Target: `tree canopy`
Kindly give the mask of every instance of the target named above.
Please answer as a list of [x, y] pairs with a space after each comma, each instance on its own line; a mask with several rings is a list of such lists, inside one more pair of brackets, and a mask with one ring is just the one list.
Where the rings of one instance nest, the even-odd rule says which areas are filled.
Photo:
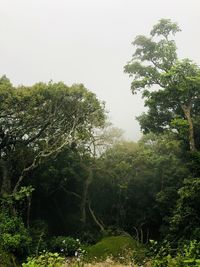
[[[143, 266], [145, 261], [153, 258], [152, 265], [157, 267], [182, 266], [199, 266], [200, 250], [200, 230], [199, 226], [200, 214], [200, 166], [200, 96], [199, 92], [200, 80], [200, 67], [188, 59], [178, 59], [174, 35], [180, 31], [178, 25], [166, 19], [161, 19], [152, 29], [149, 37], [139, 35], [133, 43], [136, 49], [130, 62], [125, 66], [125, 70], [133, 79], [131, 87], [133, 93], [142, 92], [148, 110], [138, 118], [144, 134], [138, 142], [124, 140], [121, 130], [112, 126], [107, 120], [104, 103], [98, 100], [95, 94], [86, 89], [82, 84], [67, 85], [62, 82], [37, 83], [32, 86], [14, 86], [5, 75], [0, 78], [0, 266], [16, 266], [15, 259], [22, 263], [27, 256], [34, 255], [25, 266], [46, 266], [47, 260], [52, 267], [54, 259], [61, 266], [65, 257], [80, 255], [87, 260], [88, 255], [97, 257], [110, 251], [121, 260], [123, 254], [116, 248], [122, 246], [123, 250], [125, 243], [113, 244], [113, 240], [130, 240], [140, 253], [136, 255], [134, 250], [125, 250], [125, 256]], [[95, 243], [106, 236], [103, 240], [111, 240], [106, 248], [106, 242]], [[83, 252], [83, 246], [89, 254]]]
[[26, 173], [35, 168], [47, 157], [54, 156], [58, 153], [66, 146], [81, 140], [89, 139], [92, 133], [92, 129], [102, 127], [105, 121], [104, 105], [98, 101], [95, 95], [87, 90], [83, 85], [74, 85], [70, 87], [61, 82], [57, 83], [38, 83], [30, 87], [21, 86], [14, 88], [6, 77], [0, 78], [0, 99], [1, 103], [0, 112], [1, 116], [0, 123], [0, 137], [1, 161], [3, 168], [2, 192], [12, 190], [4, 185], [9, 185], [8, 179], [10, 170], [5, 162], [10, 160], [11, 154], [15, 152], [19, 146], [28, 149], [32, 151], [32, 157], [27, 160], [24, 159], [24, 165], [22, 166], [17, 179], [15, 178], [16, 183], [12, 185], [13, 191], [17, 191], [20, 184]]
[[129, 74], [133, 79], [131, 86], [132, 92], [135, 93], [140, 90], [142, 90], [142, 94], [145, 99], [145, 104], [148, 108], [148, 112], [139, 117], [142, 129], [146, 132], [152, 131], [155, 132], [160, 132], [168, 130], [181, 132], [185, 126], [188, 132], [188, 136], [187, 141], [191, 151], [195, 151], [197, 146], [195, 139], [198, 129], [195, 124], [198, 124], [199, 110], [200, 70], [198, 66], [188, 59], [179, 60], [177, 56], [177, 51], [175, 41], [172, 39], [173, 35], [180, 31], [180, 30], [177, 24], [165, 19], [161, 19], [153, 28], [150, 33], [150, 37], [142, 36], [137, 36], [133, 44], [136, 48], [131, 61], [125, 66], [125, 72]]

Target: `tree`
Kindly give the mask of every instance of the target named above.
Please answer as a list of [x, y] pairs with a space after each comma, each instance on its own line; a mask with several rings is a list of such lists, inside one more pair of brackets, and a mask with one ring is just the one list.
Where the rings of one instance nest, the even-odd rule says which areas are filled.
[[[87, 139], [91, 134], [91, 129], [104, 126], [105, 118], [104, 107], [102, 103], [98, 101], [95, 95], [87, 90], [83, 85], [74, 85], [70, 87], [61, 82], [57, 83], [38, 83], [30, 87], [20, 86], [15, 88], [4, 75], [0, 80], [0, 144], [1, 180], [1, 194], [17, 192], [25, 176], [31, 171], [40, 165], [46, 159], [50, 157], [55, 156], [63, 150], [67, 145], [76, 144], [80, 140]], [[30, 151], [28, 159], [26, 153], [22, 153], [23, 159], [20, 160], [24, 163], [17, 173], [12, 165], [12, 155], [20, 147]], [[12, 175], [14, 178], [12, 181]]]
[[200, 200], [199, 196], [200, 192], [200, 178], [197, 178], [193, 179], [186, 179], [182, 188], [180, 188], [178, 192], [179, 196], [176, 207], [175, 207], [172, 218], [170, 223], [171, 237], [176, 240], [178, 239], [183, 240], [185, 239], [188, 240], [194, 239], [199, 241], [200, 237], [200, 229], [199, 225], [200, 217]]
[[97, 160], [103, 152], [114, 144], [122, 138], [122, 130], [112, 127], [110, 123], [106, 123], [104, 128], [100, 129], [94, 129], [88, 141], [88, 145], [82, 149], [82, 157], [80, 157], [80, 162], [83, 168], [86, 170], [87, 174], [86, 178], [84, 180], [83, 189], [82, 193], [80, 197], [81, 202], [80, 206], [81, 210], [81, 220], [85, 225], [86, 221], [86, 208], [88, 207], [90, 214], [95, 222], [102, 231], [104, 229], [103, 224], [99, 221], [95, 215], [94, 211], [92, 210], [89, 195], [89, 189], [93, 181], [95, 173], [100, 167]]
[[180, 60], [177, 57], [175, 41], [170, 37], [180, 30], [177, 24], [165, 19], [161, 19], [153, 28], [150, 33], [150, 37], [141, 36], [137, 36], [132, 44], [137, 47], [131, 61], [125, 66], [125, 72], [130, 74], [134, 79], [131, 85], [132, 92], [135, 93], [142, 89], [142, 94], [145, 99], [145, 104], [148, 108], [148, 112], [139, 117], [140, 124], [145, 133], [150, 131], [157, 132], [168, 130], [181, 132], [185, 126], [187, 129], [188, 141], [190, 149], [193, 153], [196, 149], [195, 132], [198, 128], [194, 129], [194, 122], [198, 122], [200, 97], [200, 71], [199, 67], [188, 59]]
[[[25, 185], [31, 185], [35, 190], [32, 198], [31, 211], [31, 222], [38, 218], [42, 218], [49, 225], [49, 232], [57, 235], [60, 234], [64, 235], [68, 234], [73, 235], [79, 231], [89, 229], [89, 226], [96, 224], [94, 228], [103, 230], [103, 226], [96, 213], [95, 202], [91, 196], [95, 191], [91, 193], [96, 174], [101, 167], [99, 163], [99, 158], [102, 152], [114, 142], [120, 138], [120, 129], [112, 128], [111, 125], [106, 124], [105, 128], [99, 129], [93, 129], [90, 138], [82, 140], [75, 146], [66, 146], [62, 152], [55, 159], [51, 158], [41, 165], [24, 181]], [[57, 222], [58, 217], [60, 222], [58, 227]]]
[[136, 156], [137, 150], [137, 144], [132, 142], [120, 141], [118, 143], [114, 143], [113, 146], [108, 148], [97, 160], [98, 167], [95, 172], [93, 182], [90, 189], [90, 198], [94, 208], [95, 213], [100, 217], [107, 227], [112, 226], [125, 229], [126, 225], [126, 209], [128, 184], [134, 173], [134, 167], [133, 163]]
[[188, 177], [190, 173], [183, 161], [181, 142], [176, 140], [172, 134], [164, 135], [156, 135], [152, 133], [144, 136], [138, 144], [130, 142], [120, 142], [104, 152], [98, 160], [98, 164], [102, 167], [95, 172], [93, 182], [90, 189], [90, 198], [93, 204], [94, 210], [98, 217], [102, 219], [106, 226], [113, 226], [124, 230], [132, 234], [136, 234], [136, 238], [140, 240], [146, 241], [150, 238], [159, 238], [161, 231], [164, 235], [169, 228], [169, 220], [178, 197], [177, 191], [181, 186], [185, 177]]

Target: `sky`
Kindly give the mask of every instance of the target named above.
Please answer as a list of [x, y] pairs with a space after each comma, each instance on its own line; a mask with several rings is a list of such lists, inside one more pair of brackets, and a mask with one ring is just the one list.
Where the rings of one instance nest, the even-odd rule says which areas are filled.
[[127, 139], [137, 141], [141, 136], [140, 127], [135, 117], [144, 112], [144, 105], [140, 95], [132, 95], [130, 89], [131, 79], [123, 71], [123, 67], [131, 58], [135, 48], [130, 44], [137, 35], [147, 35], [160, 18], [167, 18], [178, 23], [183, 32], [177, 34], [176, 41], [180, 58], [190, 58], [200, 65], [200, 0], [70, 0], [0, 0], [0, 76], [4, 74], [11, 80], [14, 85], [31, 85], [40, 81], [47, 82], [51, 80], [56, 81], [62, 81], [69, 85], [76, 83], [83, 83], [85, 87], [94, 92], [100, 100], [105, 101], [109, 118], [113, 125], [123, 130]]

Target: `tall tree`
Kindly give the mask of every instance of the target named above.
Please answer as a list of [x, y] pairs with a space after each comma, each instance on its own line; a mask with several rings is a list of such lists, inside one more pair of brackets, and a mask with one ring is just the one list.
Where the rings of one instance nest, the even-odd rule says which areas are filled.
[[145, 104], [148, 108], [148, 112], [139, 117], [139, 120], [144, 131], [147, 132], [151, 131], [158, 132], [168, 129], [172, 130], [181, 131], [183, 127], [179, 126], [187, 126], [189, 147], [192, 152], [196, 150], [195, 134], [194, 121], [196, 122], [199, 115], [200, 87], [200, 71], [199, 67], [188, 59], [178, 60], [175, 41], [171, 37], [180, 30], [177, 24], [165, 19], [161, 19], [153, 28], [150, 33], [150, 37], [142, 36], [137, 36], [133, 44], [136, 48], [131, 61], [125, 66], [125, 72], [134, 78], [131, 87], [133, 93], [136, 93], [140, 90], [142, 90], [142, 94], [145, 99]]
[[[0, 146], [1, 176], [1, 194], [15, 192], [19, 189], [21, 183], [25, 176], [47, 158], [54, 156], [61, 152], [66, 145], [70, 145], [88, 137], [91, 133], [91, 129], [97, 127], [104, 125], [105, 116], [103, 104], [99, 102], [95, 95], [87, 90], [83, 85], [74, 85], [70, 88], [61, 82], [57, 83], [39, 83], [29, 87], [21, 86], [14, 88], [7, 78], [3, 76], [0, 80]], [[32, 151], [32, 156], [25, 160], [23, 165], [18, 173], [14, 173], [11, 157], [13, 152], [16, 151], [17, 147], [25, 147]], [[11, 180], [12, 175], [14, 175], [14, 184]]]

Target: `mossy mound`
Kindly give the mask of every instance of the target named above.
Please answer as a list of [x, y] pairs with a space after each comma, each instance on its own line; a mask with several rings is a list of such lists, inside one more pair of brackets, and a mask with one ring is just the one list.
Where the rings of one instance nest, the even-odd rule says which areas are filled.
[[86, 258], [86, 259], [91, 260], [98, 259], [103, 260], [108, 257], [112, 257], [117, 259], [124, 258], [129, 254], [133, 255], [134, 253], [135, 252], [141, 249], [141, 245], [137, 244], [139, 243], [131, 237], [129, 236], [109, 236], [111, 237], [106, 237], [104, 238], [96, 244], [87, 248], [86, 253], [87, 251]]

